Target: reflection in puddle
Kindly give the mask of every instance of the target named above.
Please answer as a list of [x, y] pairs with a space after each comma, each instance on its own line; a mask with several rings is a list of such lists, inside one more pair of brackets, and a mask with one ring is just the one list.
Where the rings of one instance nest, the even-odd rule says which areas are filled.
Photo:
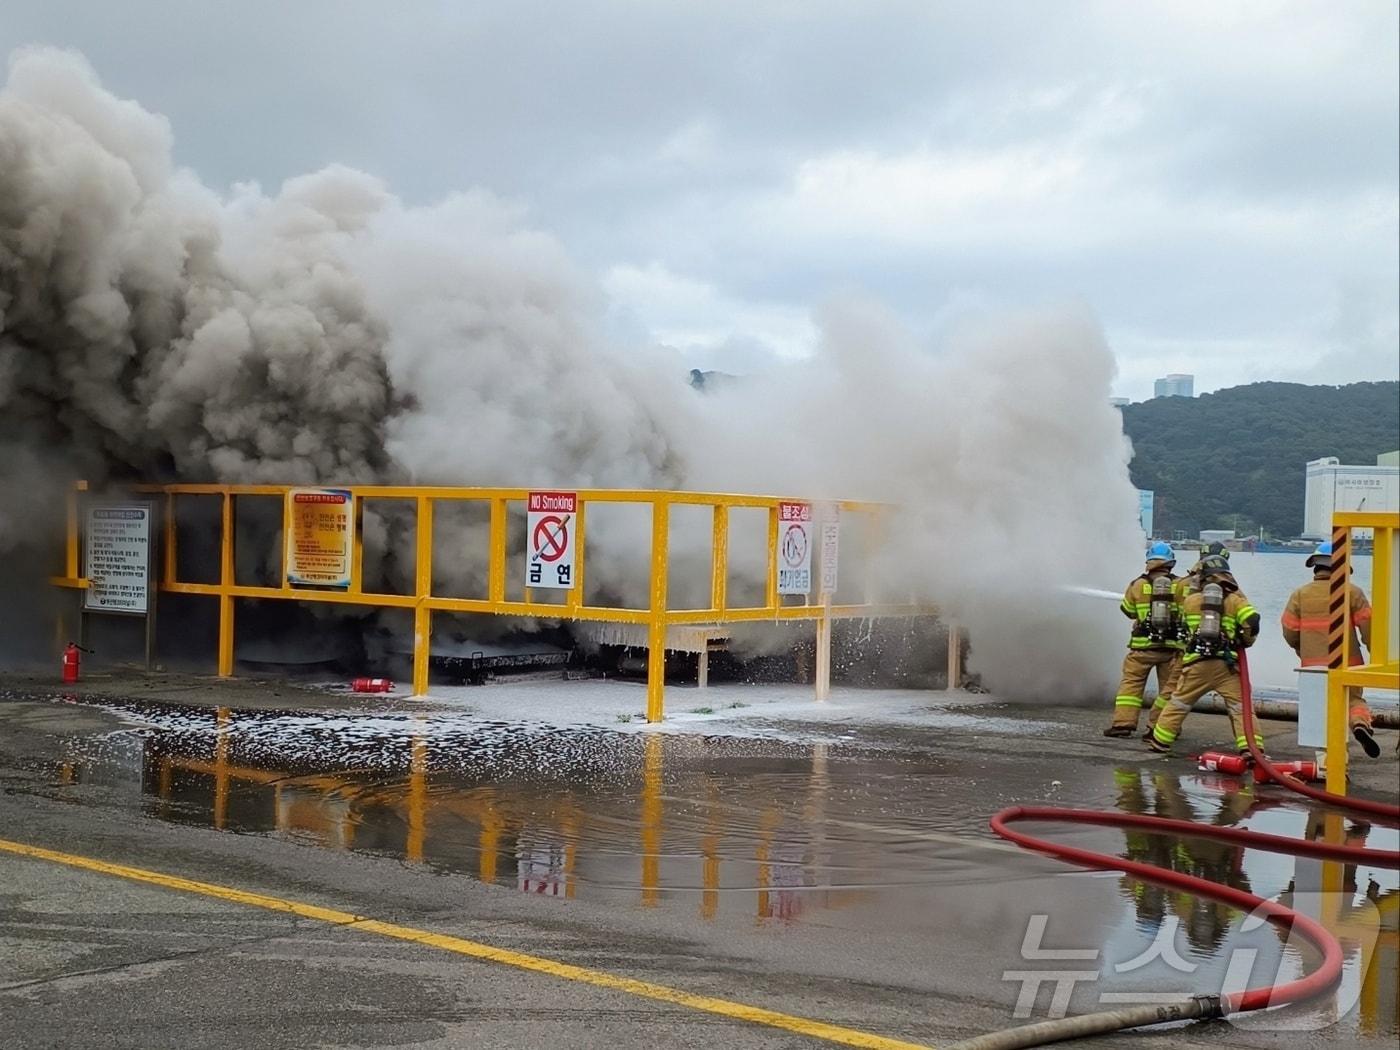
[[[63, 784], [101, 777], [104, 755], [134, 744], [144, 812], [163, 820], [238, 832], [283, 835], [328, 849], [364, 851], [544, 897], [677, 910], [708, 923], [757, 923], [773, 928], [809, 923], [891, 938], [976, 937], [995, 948], [1020, 944], [1028, 915], [1046, 911], [1080, 944], [1099, 944], [1100, 966], [1117, 989], [1217, 987], [1244, 950], [1267, 972], [1287, 977], [1312, 965], [1309, 955], [1279, 941], [1270, 926], [1250, 933], [1232, 909], [1133, 879], [1072, 874], [991, 839], [979, 816], [1017, 798], [1016, 784], [989, 785], [975, 757], [735, 739], [557, 730], [528, 724], [480, 723], [461, 716], [354, 717], [147, 707], [140, 728], [76, 741], [58, 773]], [[1396, 1032], [1400, 894], [1395, 873], [1247, 851], [1211, 840], [1069, 828], [1089, 846], [1260, 894], [1292, 900], [1337, 933], [1348, 955], [1347, 976], [1332, 1005], [1311, 1009], [1307, 1025], [1330, 1011], [1364, 1034]], [[1302, 808], [1276, 788], [1132, 766], [1096, 788], [1085, 773], [1084, 802], [1165, 817], [1393, 849], [1397, 834]], [[1138, 965], [1150, 945], [1161, 947], [1153, 966]]]
[[[1291, 1023], [1272, 1014], [1239, 1017], [1232, 1022], [1246, 1028], [1315, 1030], [1355, 1011], [1356, 1028], [1364, 1035], [1387, 1035], [1400, 1029], [1400, 880], [1395, 872], [1349, 863], [1302, 858], [1282, 858], [1202, 838], [1153, 836], [1130, 830], [1123, 833], [1124, 856], [1280, 901], [1319, 921], [1339, 939], [1347, 959], [1342, 982], [1331, 1001], [1297, 1011]], [[1228, 960], [1226, 984], [1231, 991], [1266, 983], [1260, 976], [1288, 981], [1304, 974], [1317, 960], [1311, 947], [1274, 926], [1243, 917], [1232, 908], [1178, 891], [1122, 876], [1119, 890], [1132, 904], [1137, 928], [1124, 950], [1135, 953], [1146, 937], [1173, 955], [1179, 930], [1187, 948], [1170, 961], [1179, 972], [1190, 973], [1204, 960]], [[1278, 786], [1259, 788], [1249, 780], [1201, 775], [1184, 778], [1170, 773], [1123, 769], [1114, 773], [1118, 807], [1125, 811], [1218, 826], [1238, 826], [1299, 839], [1394, 851], [1398, 837], [1394, 829], [1377, 828], [1319, 807], [1302, 808]], [[1276, 944], [1244, 935], [1250, 927], [1273, 932]]]

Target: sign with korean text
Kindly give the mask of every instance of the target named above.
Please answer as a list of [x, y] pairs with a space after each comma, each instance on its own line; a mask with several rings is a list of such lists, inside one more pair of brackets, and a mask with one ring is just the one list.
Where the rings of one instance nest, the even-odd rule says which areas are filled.
[[285, 542], [285, 562], [289, 585], [348, 588], [350, 584], [355, 528], [353, 496], [349, 490], [316, 488], [292, 490], [287, 494], [289, 529]]
[[527, 534], [526, 587], [570, 589], [574, 586], [574, 577], [577, 495], [573, 492], [538, 492], [529, 492], [527, 500]]
[[812, 505], [804, 502], [780, 502], [778, 506], [777, 537], [778, 561], [778, 593], [807, 595], [810, 591], [813, 537]]
[[86, 515], [85, 540], [85, 574], [90, 584], [84, 593], [84, 610], [145, 615], [149, 613], [151, 529], [151, 506], [143, 504], [96, 504], [88, 507]]
[[838, 585], [839, 549], [840, 531], [839, 506], [832, 505], [824, 508], [819, 527], [821, 556], [820, 565], [820, 592], [828, 595], [836, 593]]

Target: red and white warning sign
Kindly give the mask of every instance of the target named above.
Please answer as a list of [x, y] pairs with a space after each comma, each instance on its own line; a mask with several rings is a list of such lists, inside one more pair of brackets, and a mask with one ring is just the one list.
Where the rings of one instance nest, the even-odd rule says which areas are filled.
[[569, 589], [573, 587], [574, 573], [577, 496], [574, 492], [541, 492], [529, 492], [527, 503], [527, 542], [526, 587]]
[[807, 595], [811, 589], [811, 573], [813, 538], [812, 505], [804, 502], [780, 502], [778, 508], [777, 535], [778, 561], [778, 593]]

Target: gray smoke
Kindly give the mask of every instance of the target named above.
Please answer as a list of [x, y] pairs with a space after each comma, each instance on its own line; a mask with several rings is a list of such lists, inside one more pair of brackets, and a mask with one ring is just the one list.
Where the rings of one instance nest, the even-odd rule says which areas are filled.
[[[812, 359], [702, 395], [686, 386], [687, 364], [663, 348], [619, 349], [602, 338], [605, 298], [552, 236], [524, 228], [519, 213], [478, 190], [410, 208], [373, 177], [337, 166], [286, 182], [274, 195], [246, 185], [223, 198], [173, 166], [167, 121], [105, 91], [79, 55], [31, 48], [13, 56], [0, 113], [0, 552], [45, 532], [24, 510], [71, 477], [341, 483], [408, 480], [422, 484], [682, 488], [890, 500], [902, 506], [879, 549], [878, 570], [886, 596], [935, 602], [973, 629], [974, 659], [992, 683], [1025, 692], [1089, 691], [1101, 684], [1121, 649], [1121, 626], [1097, 603], [1064, 595], [1061, 583], [1116, 586], [1141, 564], [1126, 444], [1108, 396], [1114, 361], [1095, 322], [1081, 310], [1057, 310], [961, 327], [924, 346], [872, 303], [834, 302], [818, 318], [823, 341]], [[599, 512], [589, 527], [589, 579], [618, 596], [645, 590], [647, 522]], [[708, 568], [708, 523], [677, 517], [672, 601], [703, 605]], [[484, 523], [444, 521], [438, 547], [458, 552], [449, 571], [464, 588], [480, 590], [485, 564]], [[405, 540], [393, 516], [373, 518], [366, 549], [389, 552]], [[736, 531], [736, 591], [761, 578], [762, 544], [740, 550]]]
[[[56, 475], [175, 477], [191, 480], [374, 480], [390, 469], [383, 442], [395, 404], [383, 354], [386, 332], [340, 257], [385, 198], [368, 178], [339, 170], [288, 183], [275, 199], [250, 193], [221, 203], [190, 175], [171, 169], [169, 128], [163, 119], [105, 93], [80, 57], [29, 49], [15, 55], [0, 101], [0, 455], [6, 489], [22, 483], [35, 458]], [[0, 542], [12, 540], [17, 529], [8, 499], [0, 523]]]

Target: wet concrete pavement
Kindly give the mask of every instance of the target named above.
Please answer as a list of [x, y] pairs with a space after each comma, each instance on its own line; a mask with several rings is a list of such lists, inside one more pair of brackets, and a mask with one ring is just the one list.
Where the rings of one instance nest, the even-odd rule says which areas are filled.
[[[1252, 788], [1096, 735], [1102, 712], [1007, 707], [930, 714], [929, 727], [845, 725], [840, 742], [813, 741], [812, 725], [771, 725], [763, 737], [656, 735], [478, 720], [446, 711], [308, 712], [209, 691], [228, 706], [43, 698], [13, 690], [0, 704], [0, 834], [7, 839], [354, 912], [912, 1042], [939, 1044], [1010, 1025], [1022, 984], [1007, 971], [1097, 971], [1100, 978], [1075, 983], [1071, 1013], [1102, 1008], [1101, 996], [1210, 990], [1252, 949], [1258, 969], [1293, 974], [1311, 962], [1265, 929], [1240, 932], [1240, 915], [1108, 873], [1084, 873], [1012, 848], [985, 830], [985, 816], [1014, 801], [1120, 809], [1396, 848], [1395, 831], [1327, 820], [1273, 788]], [[373, 1046], [820, 1045], [811, 1038], [295, 918], [0, 853], [0, 1014], [16, 1046]], [[1196, 840], [1166, 841], [1064, 827], [1055, 836], [1110, 853], [1147, 859], [1268, 896], [1327, 889], [1314, 903], [1346, 937], [1351, 960], [1339, 995], [1286, 1020], [1335, 1045], [1393, 1045], [1397, 1021], [1396, 874], [1238, 851]], [[1244, 1021], [1109, 1039], [1108, 1045], [1273, 1045], [1278, 1016], [1256, 1029]], [[1392, 790], [1397, 768], [1391, 755], [1357, 776], [1374, 794]], [[1025, 960], [1028, 930], [1032, 949], [1077, 952], [1074, 961]], [[1218, 720], [1201, 714], [1186, 725], [1207, 744]], [[1267, 725], [1281, 752], [1292, 726]], [[1044, 1017], [1052, 988], [1043, 986], [1033, 1016]]]

